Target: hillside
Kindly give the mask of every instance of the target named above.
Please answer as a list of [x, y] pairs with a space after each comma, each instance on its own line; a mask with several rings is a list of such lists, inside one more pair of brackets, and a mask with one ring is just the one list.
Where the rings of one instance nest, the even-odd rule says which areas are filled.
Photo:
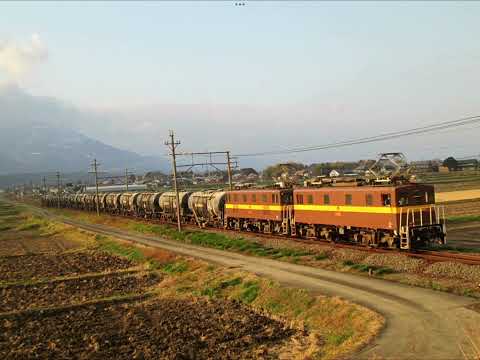
[[15, 87], [0, 88], [0, 174], [47, 172], [59, 170], [64, 172], [87, 171], [90, 163], [94, 157], [100, 160], [103, 170], [117, 170], [127, 167], [134, 168], [139, 171], [163, 168], [162, 161], [156, 158], [143, 156], [133, 152], [120, 149], [94, 139], [75, 130], [75, 125], [87, 119], [89, 115], [78, 110], [55, 99], [42, 97], [34, 97]]

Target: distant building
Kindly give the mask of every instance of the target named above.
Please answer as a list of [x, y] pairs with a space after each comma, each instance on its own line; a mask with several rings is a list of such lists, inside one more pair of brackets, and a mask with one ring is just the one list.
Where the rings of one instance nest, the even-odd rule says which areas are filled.
[[330, 170], [329, 176], [332, 177], [336, 177], [340, 176], [340, 172], [336, 170], [332, 170], [331, 172]]
[[437, 161], [433, 160], [426, 160], [424, 161], [413, 161], [409, 164], [415, 169], [416, 172], [438, 172], [439, 170], [439, 165], [440, 165]]
[[479, 168], [479, 161], [476, 159], [467, 159], [463, 160], [457, 160], [457, 171], [474, 170], [478, 170]]

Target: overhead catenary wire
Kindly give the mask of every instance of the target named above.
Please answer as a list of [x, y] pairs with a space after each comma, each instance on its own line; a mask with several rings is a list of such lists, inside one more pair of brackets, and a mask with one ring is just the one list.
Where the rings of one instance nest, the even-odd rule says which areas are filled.
[[406, 136], [416, 135], [446, 129], [453, 128], [470, 124], [480, 122], [480, 115], [447, 121], [420, 127], [372, 136], [326, 144], [304, 147], [296, 147], [287, 149], [252, 153], [237, 154], [234, 156], [243, 157], [249, 157], [275, 155], [298, 153], [342, 147], [368, 143], [389, 140]]

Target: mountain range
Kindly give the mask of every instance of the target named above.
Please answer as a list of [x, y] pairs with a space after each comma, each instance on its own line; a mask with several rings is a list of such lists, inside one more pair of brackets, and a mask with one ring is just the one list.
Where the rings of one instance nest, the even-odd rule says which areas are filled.
[[55, 98], [32, 96], [16, 86], [9, 86], [0, 89], [0, 175], [16, 173], [43, 173], [56, 171], [69, 172], [88, 171], [91, 163], [95, 157], [101, 164], [101, 169], [107, 171], [118, 171], [127, 167], [133, 168], [138, 172], [149, 170], [157, 170], [166, 168], [168, 164], [165, 160], [150, 156], [145, 156], [104, 143], [78, 131], [73, 124], [80, 124], [84, 121], [91, 121], [91, 114], [80, 110]]

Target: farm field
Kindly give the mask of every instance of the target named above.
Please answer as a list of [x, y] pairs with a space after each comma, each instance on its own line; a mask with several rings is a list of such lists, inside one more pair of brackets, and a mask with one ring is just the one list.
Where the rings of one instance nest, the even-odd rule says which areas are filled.
[[436, 201], [442, 203], [446, 202], [459, 201], [469, 200], [476, 199], [480, 199], [480, 189], [473, 189], [471, 190], [461, 190], [445, 192], [440, 192], [436, 193]]
[[465, 171], [461, 172], [441, 173], [432, 173], [418, 174], [417, 179], [421, 182], [435, 185], [435, 191], [438, 193], [455, 191], [476, 190], [480, 189], [480, 172], [476, 171]]
[[[449, 245], [455, 247], [480, 249], [480, 199], [470, 199], [472, 200], [448, 201], [440, 204], [445, 207], [445, 213], [447, 220], [447, 240]], [[446, 196], [449, 193], [445, 193]]]
[[365, 344], [381, 329], [383, 319], [374, 312], [338, 299], [312, 296], [301, 290], [290, 290], [251, 274], [210, 265], [196, 260], [180, 257], [162, 250], [136, 247], [125, 243], [32, 216], [19, 208], [0, 202], [0, 358], [5, 359], [30, 358], [92, 358], [147, 359], [210, 358], [219, 356], [223, 358], [291, 358], [304, 354], [317, 358], [331, 358], [340, 354], [347, 354]]

